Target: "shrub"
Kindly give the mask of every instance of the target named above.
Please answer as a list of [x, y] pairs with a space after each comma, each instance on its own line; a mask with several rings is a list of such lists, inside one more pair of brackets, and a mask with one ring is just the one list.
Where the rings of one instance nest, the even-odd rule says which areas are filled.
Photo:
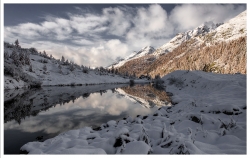
[[19, 82], [20, 78], [18, 73], [14, 72], [13, 78], [18, 82]]
[[32, 65], [29, 66], [29, 71], [32, 72], [33, 72]]
[[13, 67], [5, 65], [4, 66], [4, 75], [9, 75], [13, 77], [14, 75], [14, 71], [15, 71]]
[[164, 84], [163, 86], [164, 82], [161, 78], [159, 74], [157, 76], [156, 74], [154, 81], [152, 82], [154, 82], [153, 86], [158, 89], [164, 89]]
[[48, 63], [48, 60], [46, 59], [41, 59], [37, 61], [40, 61], [38, 62], [44, 63]]
[[171, 77], [166, 80], [169, 80], [169, 85], [173, 85], [173, 84], [177, 87], [183, 87], [184, 82], [179, 78]]
[[40, 88], [42, 83], [42, 82], [36, 80], [32, 80], [29, 85], [31, 89], [32, 88]]
[[73, 64], [72, 65], [71, 63], [69, 67], [70, 71], [74, 71], [75, 68]]
[[4, 59], [8, 60], [9, 59], [9, 55], [7, 51], [4, 51]]
[[231, 118], [230, 122], [226, 122], [219, 119], [218, 119], [221, 123], [220, 129], [221, 128], [226, 128], [224, 129], [228, 130], [235, 127], [236, 125], [236, 121]]
[[44, 63], [43, 70], [46, 72], [47, 71], [47, 67]]
[[33, 54], [37, 55], [38, 53], [37, 49], [32, 47], [33, 48], [29, 48], [29, 51]]
[[130, 86], [133, 86], [135, 84], [134, 80], [130, 79], [129, 84], [130, 82]]

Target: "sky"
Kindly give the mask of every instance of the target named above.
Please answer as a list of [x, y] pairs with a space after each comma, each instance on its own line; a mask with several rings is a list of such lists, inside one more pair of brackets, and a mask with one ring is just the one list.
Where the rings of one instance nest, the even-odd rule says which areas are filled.
[[111, 64], [117, 59], [121, 57], [123, 58], [141, 49], [146, 46], [150, 46], [157, 48], [165, 44], [178, 33], [193, 29], [205, 22], [212, 21], [216, 23], [225, 22], [247, 9], [245, 4], [156, 4], [152, 3], [148, 4], [76, 4], [4, 4], [4, 42], [13, 43], [17, 38], [22, 48], [36, 47], [40, 52], [45, 50], [48, 54], [52, 54], [55, 58], [59, 59], [63, 56], [67, 59], [81, 65], [94, 67], [101, 66], [105, 67]]

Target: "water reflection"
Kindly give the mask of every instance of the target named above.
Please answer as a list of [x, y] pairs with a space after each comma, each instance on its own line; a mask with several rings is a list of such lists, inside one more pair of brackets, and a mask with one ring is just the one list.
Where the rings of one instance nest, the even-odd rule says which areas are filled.
[[[110, 120], [119, 120], [128, 116], [136, 117], [138, 115], [146, 115], [155, 111], [158, 107], [151, 104], [151, 108], [145, 108], [142, 106], [142, 102], [149, 103], [149, 102], [158, 103], [159, 101], [167, 103], [162, 94], [148, 85], [142, 86], [135, 86], [130, 88], [124, 85], [97, 85], [93, 86], [67, 87], [47, 87], [37, 90], [35, 89], [27, 91], [22, 90], [10, 91], [5, 91], [4, 114], [4, 138], [4, 154], [18, 154], [20, 147], [24, 144], [30, 141], [43, 140], [53, 137], [59, 133], [73, 129], [78, 129], [87, 126], [97, 127]], [[158, 96], [159, 93], [162, 96]]]
[[[163, 106], [164, 106], [170, 103], [171, 102], [170, 98], [167, 94], [166, 91], [154, 88], [154, 87], [148, 84], [146, 85], [137, 85], [130, 87], [122, 87], [121, 90], [122, 90], [132, 98], [141, 104], [145, 105], [149, 105], [146, 107]], [[143, 100], [143, 102], [139, 101], [142, 100]]]

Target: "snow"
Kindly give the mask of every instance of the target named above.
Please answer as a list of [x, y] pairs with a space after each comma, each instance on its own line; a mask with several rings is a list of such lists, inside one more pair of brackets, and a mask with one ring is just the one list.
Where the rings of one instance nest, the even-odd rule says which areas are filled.
[[175, 71], [163, 77], [167, 92], [173, 93], [172, 100], [172, 106], [164, 106], [154, 113], [146, 116], [139, 116], [135, 118], [129, 117], [124, 120], [118, 121], [111, 120], [105, 124], [101, 125], [101, 130], [94, 130], [88, 126], [81, 129], [68, 131], [43, 142], [30, 142], [21, 147], [21, 150], [25, 150], [32, 154], [65, 154], [69, 153], [74, 154], [165, 154], [246, 154], [246, 75], [238, 74], [234, 75], [216, 74], [199, 71]]
[[127, 62], [131, 60], [139, 58], [149, 54], [152, 54], [155, 50], [154, 48], [150, 46], [147, 46], [143, 48], [139, 51], [137, 52], [135, 52], [131, 54], [127, 57], [125, 59], [118, 61], [120, 62], [115, 63], [108, 67], [108, 68], [112, 68], [113, 65], [115, 69], [116, 68], [120, 67], [126, 63]]
[[[24, 65], [20, 68], [16, 69], [20, 75], [22, 75], [37, 81], [40, 81], [42, 86], [66, 86], [71, 85], [102, 84], [113, 83], [111, 84], [124, 83], [129, 83], [129, 79], [121, 76], [105, 72], [99, 72], [90, 68], [87, 73], [83, 73], [83, 70], [77, 67], [72, 71], [70, 71], [70, 65], [65, 65], [55, 59], [47, 58], [37, 54], [33, 54], [27, 49], [26, 49], [29, 54], [30, 52], [29, 58], [30, 56], [30, 60], [32, 67], [32, 72], [29, 71], [29, 65]], [[30, 85], [21, 79], [18, 81], [9, 75], [4, 75], [4, 89], [9, 89], [26, 88]], [[15, 48], [7, 48], [5, 47], [4, 51], [9, 53], [10, 55], [14, 49], [18, 55], [21, 51]], [[14, 67], [13, 61], [9, 58], [8, 60], [5, 60], [5, 66]], [[134, 83], [144, 83], [149, 82], [144, 79], [136, 79]], [[43, 70], [44, 65], [46, 65], [47, 71]], [[61, 72], [60, 74], [59, 63], [61, 63]], [[47, 61], [46, 63], [42, 63], [43, 59]]]
[[206, 22], [203, 24], [202, 24], [193, 30], [189, 30], [185, 32], [181, 33], [179, 33], [167, 43], [163, 45], [154, 52], [153, 55], [158, 56], [161, 54], [167, 53], [172, 51], [179, 46], [184, 42], [190, 40], [188, 39], [196, 38], [194, 39], [198, 38], [199, 35], [201, 35], [203, 36], [213, 31], [219, 26], [222, 24], [214, 24], [214, 23], [210, 21], [211, 22]]
[[236, 39], [243, 36], [246, 36], [247, 32], [247, 26], [246, 28], [247, 20], [247, 11], [244, 11], [234, 18], [230, 19], [229, 21], [224, 24], [220, 26], [215, 30], [213, 31], [216, 33], [214, 37], [214, 40], [217, 41], [227, 41]]

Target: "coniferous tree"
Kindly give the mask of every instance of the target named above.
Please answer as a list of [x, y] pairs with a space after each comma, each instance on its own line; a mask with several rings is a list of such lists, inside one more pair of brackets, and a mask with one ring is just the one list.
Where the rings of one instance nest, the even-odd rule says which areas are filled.
[[65, 60], [65, 59], [63, 55], [61, 60], [64, 64]]
[[25, 64], [30, 65], [30, 62], [29, 53], [25, 53], [25, 58], [24, 56]]
[[15, 46], [18, 47], [19, 47], [19, 43], [18, 38], [15, 42]]
[[65, 62], [66, 65], [69, 65], [68, 58]]
[[47, 70], [47, 68], [46, 64], [44, 64], [43, 69], [46, 73]]
[[71, 63], [69, 67], [70, 71], [74, 71], [75, 68], [73, 64], [72, 65]]
[[14, 59], [18, 58], [18, 56], [16, 52], [14, 50], [10, 56], [11, 59], [16, 60]]
[[30, 63], [29, 70], [31, 72], [33, 72], [32, 65]]
[[62, 74], [62, 68], [60, 63], [58, 67], [59, 69], [59, 73]]
[[9, 55], [7, 51], [4, 51], [4, 59], [8, 60], [9, 59]]
[[115, 73], [114, 66], [112, 64], [111, 73]]
[[12, 59], [13, 59], [14, 64], [19, 67], [21, 66], [21, 62], [20, 62], [18, 54], [14, 51], [13, 51], [10, 57]]
[[47, 54], [44, 49], [43, 54], [44, 55], [42, 56], [47, 57]]
[[22, 65], [25, 65], [25, 56], [24, 52], [21, 51], [19, 54], [19, 59]]

